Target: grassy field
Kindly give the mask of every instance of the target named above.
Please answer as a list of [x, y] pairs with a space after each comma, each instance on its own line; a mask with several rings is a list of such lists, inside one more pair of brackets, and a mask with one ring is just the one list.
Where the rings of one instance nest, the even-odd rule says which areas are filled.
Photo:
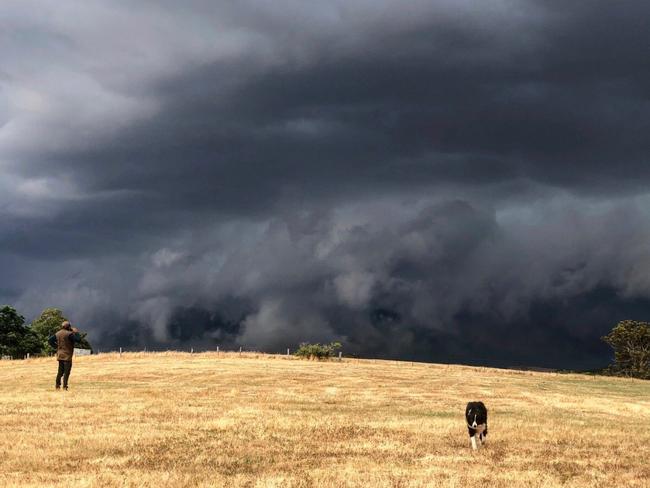
[[[0, 361], [0, 486], [175, 486], [275, 486], [462, 487], [650, 487], [650, 382], [610, 378], [386, 361], [347, 360], [321, 363], [276, 356], [245, 354], [130, 353], [77, 358], [73, 366], [70, 392], [54, 391], [55, 360]], [[475, 453], [470, 450], [463, 415], [466, 401], [482, 399], [490, 410], [488, 445]]]

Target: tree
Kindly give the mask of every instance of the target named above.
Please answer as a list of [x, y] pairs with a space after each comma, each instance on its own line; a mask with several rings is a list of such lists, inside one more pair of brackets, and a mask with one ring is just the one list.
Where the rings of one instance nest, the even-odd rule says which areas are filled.
[[[42, 345], [43, 350], [47, 355], [52, 354], [56, 351], [48, 345], [48, 338], [62, 328], [60, 327], [64, 321], [68, 320], [60, 309], [54, 308], [48, 308], [43, 311], [39, 317], [32, 322], [31, 327], [37, 334]], [[87, 334], [80, 332], [81, 342], [77, 344], [80, 348], [89, 349], [93, 349], [86, 338]]]
[[625, 320], [618, 323], [607, 336], [602, 339], [614, 349], [615, 357], [615, 361], [611, 368], [614, 373], [626, 376], [630, 376], [650, 379], [650, 323], [630, 320]]
[[37, 335], [32, 329], [24, 325], [25, 319], [13, 307], [7, 306], [3, 306], [0, 310], [0, 355], [7, 355], [16, 358], [21, 358], [28, 353], [33, 354], [38, 354], [41, 350], [41, 344]]
[[42, 344], [43, 351], [49, 355], [53, 354], [55, 351], [48, 343], [48, 338], [59, 330], [60, 330], [63, 322], [67, 320], [63, 315], [61, 310], [54, 308], [48, 308], [43, 311], [39, 317], [34, 320], [31, 324], [32, 329], [37, 333]]

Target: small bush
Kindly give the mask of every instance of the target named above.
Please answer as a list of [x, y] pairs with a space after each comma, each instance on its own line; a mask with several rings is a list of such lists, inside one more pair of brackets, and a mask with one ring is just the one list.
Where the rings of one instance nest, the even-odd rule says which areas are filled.
[[317, 343], [313, 344], [307, 343], [302, 343], [296, 352], [295, 356], [308, 359], [326, 360], [334, 357], [336, 351], [342, 347], [341, 343], [337, 342], [333, 342], [329, 344], [321, 344]]

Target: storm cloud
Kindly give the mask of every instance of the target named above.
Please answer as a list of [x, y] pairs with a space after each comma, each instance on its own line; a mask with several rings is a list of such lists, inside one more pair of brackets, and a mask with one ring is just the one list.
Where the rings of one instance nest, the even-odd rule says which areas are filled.
[[599, 339], [618, 319], [645, 319], [650, 312], [649, 88], [647, 3], [524, 1], [349, 1], [197, 2], [3, 2], [0, 10], [0, 264], [3, 274], [0, 297], [31, 318], [47, 306], [57, 306], [89, 333], [97, 347], [244, 347], [279, 351], [303, 341], [341, 340], [350, 354], [503, 365], [519, 364], [591, 368], [607, 363], [610, 354]]

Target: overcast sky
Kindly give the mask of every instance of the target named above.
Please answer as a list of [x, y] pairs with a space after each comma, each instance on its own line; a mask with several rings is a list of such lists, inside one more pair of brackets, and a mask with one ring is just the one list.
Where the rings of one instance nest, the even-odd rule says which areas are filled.
[[483, 0], [199, 1], [53, 1], [3, 0], [0, 11], [0, 302], [13, 305], [30, 320], [46, 307], [58, 307], [100, 347], [201, 348], [234, 347], [279, 351], [305, 341], [341, 340], [348, 354], [477, 364], [597, 367], [610, 361], [609, 349], [599, 339], [620, 319], [650, 320], [650, 39], [648, 2]]

